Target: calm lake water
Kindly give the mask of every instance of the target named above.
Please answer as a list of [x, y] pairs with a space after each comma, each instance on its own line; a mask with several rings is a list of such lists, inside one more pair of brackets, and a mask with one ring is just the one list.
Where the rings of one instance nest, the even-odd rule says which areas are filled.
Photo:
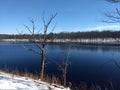
[[[76, 44], [72, 44], [70, 56], [69, 58], [70, 64], [68, 68], [67, 77], [67, 81], [70, 82], [74, 82], [78, 85], [81, 81], [85, 81], [91, 83], [91, 82], [98, 83], [106, 83], [110, 81], [111, 81], [116, 85], [115, 87], [120, 84], [120, 70], [113, 61], [113, 57], [120, 66], [120, 47], [118, 46], [111, 46], [93, 45], [86, 45]], [[29, 48], [33, 48], [36, 50], [38, 49], [32, 44], [18, 44], [6, 42], [0, 42], [0, 69], [4, 69], [6, 67], [12, 70], [16, 69], [16, 67], [19, 71], [23, 71], [26, 70], [30, 72], [35, 73], [39, 72], [39, 68], [40, 62], [41, 57], [38, 55], [28, 51], [21, 46], [23, 45]], [[65, 60], [67, 56], [69, 45], [70, 44], [47, 44], [46, 51], [46, 62], [45, 73], [48, 74], [54, 74], [60, 76], [60, 74], [59, 67], [52, 61], [55, 61], [59, 63], [59, 64], [63, 62], [63, 60]]]

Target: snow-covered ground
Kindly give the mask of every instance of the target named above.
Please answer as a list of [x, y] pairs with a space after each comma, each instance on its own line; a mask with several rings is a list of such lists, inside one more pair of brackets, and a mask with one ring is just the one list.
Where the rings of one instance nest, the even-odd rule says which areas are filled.
[[54, 84], [51, 85], [45, 82], [34, 80], [30, 78], [25, 77], [21, 77], [15, 76], [11, 74], [7, 74], [2, 72], [0, 72], [0, 90], [7, 90], [5, 89], [9, 90], [7, 89], [11, 90], [9, 89], [16, 90], [71, 90], [69, 88], [65, 88], [62, 86], [57, 86]]

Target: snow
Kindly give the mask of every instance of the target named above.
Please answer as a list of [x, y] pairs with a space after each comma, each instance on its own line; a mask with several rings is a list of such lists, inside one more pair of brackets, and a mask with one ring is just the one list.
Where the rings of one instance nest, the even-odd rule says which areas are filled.
[[115, 38], [117, 39], [111, 38], [103, 38], [105, 39], [99, 38], [95, 38], [93, 39], [56, 39], [52, 41], [55, 42], [67, 42], [80, 43], [91, 43], [96, 44], [94, 43], [99, 44], [104, 44], [102, 43], [107, 44], [120, 44], [120, 38]]
[[0, 90], [2, 89], [3, 90], [9, 89], [16, 90], [22, 90], [20, 89], [25, 90], [71, 90], [69, 88], [65, 88], [62, 86], [58, 86], [54, 84], [51, 85], [45, 82], [43, 82], [39, 80], [34, 80], [30, 78], [26, 77], [19, 77], [11, 74], [1, 73], [0, 74]]
[[[58, 42], [65, 43], [69, 42], [78, 43], [90, 43], [103, 44], [103, 43], [106, 44], [120, 44], [120, 38], [94, 38], [92, 39], [54, 39], [52, 42]], [[11, 42], [29, 42], [29, 40], [27, 39], [3, 39], [0, 41]], [[51, 40], [48, 39], [47, 42], [51, 42], [51, 41]], [[39, 42], [39, 40], [36, 40], [36, 42]], [[41, 39], [41, 41], [42, 41], [42, 40]]]

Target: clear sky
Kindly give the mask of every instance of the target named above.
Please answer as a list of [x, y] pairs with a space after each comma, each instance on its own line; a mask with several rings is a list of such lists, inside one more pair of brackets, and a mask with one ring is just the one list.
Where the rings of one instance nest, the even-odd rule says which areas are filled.
[[27, 33], [25, 27], [24, 28], [23, 24], [30, 26], [31, 25], [28, 18], [32, 18], [35, 20], [36, 24], [36, 29], [39, 29], [43, 27], [42, 22], [42, 16], [44, 11], [44, 16], [46, 17], [46, 21], [48, 19], [50, 15], [55, 13], [57, 12], [58, 14], [51, 25], [51, 27], [55, 25], [57, 22], [57, 25], [54, 32], [65, 32], [84, 31], [97, 30], [108, 29], [112, 28], [113, 29], [118, 29], [120, 28], [119, 24], [115, 23], [113, 24], [100, 22], [104, 19], [103, 12], [114, 10], [117, 6], [118, 8], [120, 4], [115, 4], [109, 3], [103, 0], [0, 0], [0, 34], [14, 34], [19, 33], [15, 30], [17, 29], [20, 31], [24, 31], [22, 32]]

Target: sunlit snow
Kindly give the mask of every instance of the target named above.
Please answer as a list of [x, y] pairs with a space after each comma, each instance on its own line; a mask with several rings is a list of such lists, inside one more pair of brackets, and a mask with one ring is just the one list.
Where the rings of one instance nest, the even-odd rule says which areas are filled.
[[21, 89], [24, 90], [71, 90], [69, 88], [65, 88], [62, 86], [60, 86], [56, 87], [55, 85], [51, 85], [45, 82], [39, 81], [24, 77], [20, 77], [16, 76], [10, 74], [0, 73], [0, 90], [3, 89], [1, 90], [8, 89], [21, 90]]

